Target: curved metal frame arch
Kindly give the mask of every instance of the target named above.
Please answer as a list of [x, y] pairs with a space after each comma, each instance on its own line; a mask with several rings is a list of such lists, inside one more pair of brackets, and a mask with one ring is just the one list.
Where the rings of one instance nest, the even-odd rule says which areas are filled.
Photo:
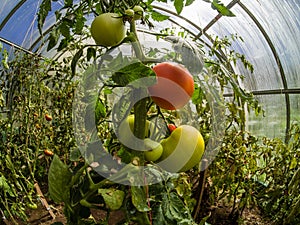
[[286, 78], [284, 70], [280, 59], [275, 47], [266, 31], [248, 8], [243, 4], [239, 1], [238, 3], [240, 7], [244, 10], [253, 21], [256, 25], [264, 37], [268, 44], [270, 48], [275, 59], [277, 65], [279, 69], [282, 82], [283, 86], [283, 89], [287, 92], [284, 92], [286, 104], [286, 125], [285, 138], [285, 142], [287, 142], [289, 138], [290, 122], [291, 112], [290, 99], [289, 94], [287, 90], [289, 90], [288, 87]]
[[4, 19], [0, 25], [0, 32], [6, 24], [17, 10], [28, 0], [21, 0], [9, 13]]

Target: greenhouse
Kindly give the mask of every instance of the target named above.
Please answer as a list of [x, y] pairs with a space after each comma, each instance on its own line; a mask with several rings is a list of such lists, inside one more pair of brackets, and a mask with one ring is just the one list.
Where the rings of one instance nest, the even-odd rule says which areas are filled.
[[300, 50], [300, 1], [294, 0], [80, 0], [0, 0], [0, 175], [0, 224], [11, 225], [39, 224], [48, 225], [106, 224], [111, 225], [236, 225], [300, 225]]

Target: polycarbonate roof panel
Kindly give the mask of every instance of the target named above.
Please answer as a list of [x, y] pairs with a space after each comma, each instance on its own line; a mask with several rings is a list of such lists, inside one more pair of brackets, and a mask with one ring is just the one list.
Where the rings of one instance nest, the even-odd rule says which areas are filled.
[[21, 46], [26, 48], [30, 46], [30, 43], [34, 41], [38, 34], [34, 35], [35, 34], [37, 30], [36, 23], [36, 15], [35, 15], [38, 9], [36, 2], [37, 1], [26, 1], [22, 7], [17, 10], [7, 22], [5, 26], [3, 28], [0, 33], [2, 37], [8, 40], [13, 40], [14, 43]]
[[277, 0], [270, 1], [242, 1], [248, 8], [252, 9], [252, 12], [257, 20], [261, 23], [263, 27], [266, 31], [271, 40], [274, 45], [279, 57], [286, 75], [288, 86], [290, 88], [300, 87], [300, 72], [299, 68], [300, 62], [300, 53], [299, 49], [300, 43], [300, 0], [291, 0], [287, 1]]
[[[41, 1], [34, 0], [20, 1], [8, 0], [4, 0], [4, 3], [0, 3], [1, 18], [0, 23], [6, 22], [3, 27], [0, 31], [0, 37], [4, 38], [11, 42], [24, 48], [29, 49], [36, 39], [40, 37], [40, 34], [37, 27], [37, 14]], [[63, 5], [62, 1], [52, 2], [52, 8], [53, 10], [45, 22], [43, 30], [46, 30], [55, 23], [55, 16], [53, 12], [59, 7]], [[13, 14], [9, 18], [9, 13], [11, 10], [15, 10]], [[4, 21], [6, 17], [9, 20]], [[2, 16], [2, 11], [5, 12]], [[9, 7], [9, 9], [6, 8]]]
[[0, 21], [3, 21], [6, 17], [12, 10], [16, 5], [18, 2], [19, 1], [9, 0], [1, 0], [2, 2], [0, 6]]
[[232, 11], [238, 16], [234, 17], [222, 17], [212, 26], [208, 33], [212, 35], [217, 35], [220, 37], [230, 37], [232, 33], [240, 36], [243, 40], [238, 39], [232, 42], [232, 49], [236, 50], [236, 52], [244, 54], [247, 60], [253, 65], [255, 70], [253, 74], [244, 68], [243, 64], [239, 60], [235, 68], [237, 73], [245, 75], [244, 83], [246, 88], [250, 90], [263, 90], [283, 88], [279, 70], [274, 57], [268, 44], [258, 28], [248, 15], [237, 5], [232, 8]]
[[256, 136], [261, 137], [266, 136], [271, 138], [278, 137], [285, 137], [286, 121], [286, 109], [285, 104], [281, 104], [285, 101], [285, 95], [265, 95], [263, 96], [259, 96], [257, 97], [260, 103], [265, 111], [265, 115], [255, 116], [252, 112], [249, 116], [249, 120], [247, 124], [248, 130], [256, 135]]
[[293, 106], [291, 112], [291, 121], [298, 121], [296, 122], [300, 123], [300, 99], [299, 95], [295, 94], [294, 94], [290, 95], [290, 97], [291, 105]]

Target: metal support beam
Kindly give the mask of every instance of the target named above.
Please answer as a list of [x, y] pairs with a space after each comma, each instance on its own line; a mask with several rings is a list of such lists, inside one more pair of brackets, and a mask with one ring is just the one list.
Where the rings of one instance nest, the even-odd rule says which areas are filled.
[[14, 48], [22, 51], [28, 54], [34, 55], [36, 54], [32, 52], [12, 42], [8, 40], [3, 38], [4, 37], [0, 37], [0, 42], [2, 42], [6, 44], [12, 46], [10, 47], [14, 47]]

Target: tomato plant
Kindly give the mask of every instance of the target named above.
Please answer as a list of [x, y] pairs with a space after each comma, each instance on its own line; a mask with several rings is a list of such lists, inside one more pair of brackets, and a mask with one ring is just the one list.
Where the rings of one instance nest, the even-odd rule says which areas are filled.
[[103, 13], [95, 18], [92, 23], [91, 26], [91, 34], [97, 45], [99, 45], [107, 47], [118, 45], [124, 38], [126, 33], [126, 29], [122, 18], [123, 17], [116, 13]]
[[[16, 50], [12, 51], [13, 59], [7, 61], [7, 69], [1, 68], [1, 76], [0, 81], [3, 92], [1, 97], [5, 100], [5, 104], [1, 105], [0, 124], [1, 129], [0, 136], [0, 186], [5, 188], [0, 188], [0, 206], [2, 215], [15, 225], [20, 223], [14, 219], [17, 217], [26, 221], [28, 216], [27, 209], [34, 209], [41, 206], [37, 201], [37, 195], [34, 188], [36, 181], [41, 187], [47, 185], [47, 175], [51, 159], [43, 155], [51, 156], [55, 153], [61, 156], [67, 155], [74, 145], [71, 135], [71, 118], [69, 117], [72, 106], [72, 99], [68, 98], [68, 93], [72, 92], [75, 85], [68, 76], [70, 75], [70, 69], [49, 59], [42, 59], [40, 56], [24, 54]], [[58, 103], [57, 99], [58, 95], [62, 97]], [[58, 71], [53, 74], [48, 71]]]
[[187, 104], [193, 94], [194, 90], [194, 81], [193, 77], [186, 68], [180, 65], [174, 63], [165, 62], [157, 64], [153, 68], [157, 77], [157, 83], [154, 85], [148, 88], [150, 95], [155, 103], [161, 108], [169, 110], [173, 110], [181, 108]]
[[[222, 151], [219, 158], [209, 169], [209, 176], [206, 183], [205, 176], [190, 168], [197, 166], [203, 153], [204, 145], [209, 139], [215, 118], [206, 92], [202, 89], [203, 81], [197, 78], [203, 66], [203, 62], [188, 54], [190, 50], [202, 50], [202, 44], [197, 41], [195, 49], [168, 49], [167, 53], [154, 48], [148, 51], [139, 41], [134, 20], [130, 21], [130, 28], [126, 37], [124, 21], [119, 13], [123, 12], [143, 24], [153, 26], [151, 20], [162, 21], [169, 17], [156, 12], [149, 4], [153, 1], [144, 2], [132, 0], [100, 1], [81, 1], [75, 5], [68, 1], [64, 1], [64, 6], [56, 12], [57, 18], [56, 24], [48, 37], [48, 51], [58, 44], [58, 51], [78, 52], [70, 59], [63, 58], [64, 68], [51, 65], [51, 73], [32, 74], [31, 78], [21, 75], [41, 71], [42, 62], [32, 66], [16, 64], [10, 67], [16, 69], [7, 75], [10, 86], [0, 91], [1, 97], [9, 89], [15, 90], [13, 84], [20, 82], [20, 87], [12, 99], [7, 99], [12, 107], [7, 116], [8, 120], [1, 120], [2, 131], [0, 141], [2, 169], [0, 175], [0, 179], [3, 189], [1, 193], [1, 208], [5, 208], [5, 213], [22, 206], [23, 199], [15, 197], [20, 192], [13, 187], [21, 187], [23, 191], [32, 195], [28, 181], [42, 179], [48, 171], [48, 162], [52, 162], [48, 174], [49, 193], [52, 200], [58, 203], [64, 202], [64, 211], [69, 224], [86, 224], [92, 210], [105, 210], [108, 218], [111, 211], [122, 210], [125, 215], [120, 223], [125, 224], [195, 224], [194, 219], [202, 225], [212, 212], [205, 213], [205, 209], [211, 209], [225, 198], [232, 204], [232, 215], [240, 215], [245, 207], [254, 201], [252, 193], [257, 192], [254, 174], [265, 174], [277, 181], [268, 189], [274, 198], [263, 200], [270, 212], [277, 197], [272, 188], [276, 186], [292, 186], [287, 190], [280, 190], [298, 194], [296, 178], [292, 179], [293, 183], [289, 185], [279, 185], [275, 175], [279, 172], [269, 164], [259, 171], [256, 152], [270, 154], [267, 149], [273, 149], [277, 146], [269, 144], [270, 148], [263, 149], [255, 139], [245, 133], [245, 108], [249, 107], [259, 111], [257, 103], [252, 96], [239, 87], [238, 82], [242, 77], [234, 73], [229, 65], [235, 64], [237, 59], [241, 59], [247, 69], [253, 69], [241, 54], [234, 55], [228, 44], [228, 40], [216, 39], [211, 52], [206, 53], [206, 69], [213, 72], [205, 77], [205, 85], [213, 91], [223, 94], [224, 89], [232, 88], [233, 98], [225, 104], [227, 132], [222, 144]], [[82, 155], [74, 146], [75, 139], [72, 132], [72, 99], [74, 88], [72, 80], [86, 79], [83, 86], [90, 87], [80, 108], [94, 111], [97, 127], [97, 131], [93, 120], [74, 134], [83, 136], [78, 147], [87, 139], [93, 141], [95, 136], [99, 136], [104, 146], [99, 147], [97, 141], [89, 143]], [[125, 136], [131, 131], [135, 136], [146, 141], [145, 146], [151, 151], [139, 152], [123, 145], [113, 129], [111, 118], [119, 122], [126, 120], [129, 114], [134, 114], [134, 119], [127, 121], [129, 129], [120, 131], [121, 136]], [[181, 125], [177, 129], [167, 123], [178, 122], [178, 113], [170, 110], [183, 108], [190, 101], [199, 117], [193, 121], [199, 125], [199, 130]], [[134, 86], [120, 98], [119, 102], [114, 105], [109, 101], [112, 93], [116, 93], [131, 82], [143, 78], [149, 78], [157, 75], [157, 84]], [[181, 40], [175, 41], [179, 36], [193, 40], [190, 33], [167, 29], [153, 35], [160, 41], [160, 37], [169, 38], [176, 47], [187, 43]], [[149, 139], [149, 121], [158, 116], [162, 121], [155, 123], [154, 133], [169, 128], [170, 134], [166, 132], [160, 145]], [[128, 45], [132, 48], [132, 56], [128, 57], [121, 53], [116, 55], [105, 55], [108, 51], [106, 47], [116, 50], [115, 46], [121, 43], [125, 36]], [[38, 15], [38, 25], [40, 30], [54, 1], [43, 0]], [[139, 165], [144, 166], [149, 173], [160, 177], [161, 181], [154, 184], [136, 171]], [[279, 156], [277, 167], [289, 172], [286, 179], [291, 178], [297, 162], [289, 163], [286, 167]], [[88, 75], [100, 72], [89, 68], [97, 68], [99, 61], [104, 71], [113, 68], [114, 72], [101, 75], [94, 80]], [[87, 32], [84, 16], [92, 12], [97, 16], [92, 24], [91, 32]], [[169, 173], [178, 171], [174, 166], [183, 159], [185, 154], [190, 152], [191, 159], [178, 170], [184, 173]], [[201, 217], [192, 216], [196, 202], [211, 205], [200, 207], [202, 211]], [[282, 199], [285, 208], [298, 205], [298, 200]], [[86, 45], [81, 42], [92, 36], [98, 46]], [[151, 96], [132, 103], [135, 98], [148, 90]], [[177, 14], [183, 10], [182, 1], [173, 1]], [[54, 157], [40, 157], [44, 149], [51, 149]], [[158, 157], [163, 161], [168, 158], [170, 163], [161, 166], [150, 161], [156, 161]], [[280, 211], [277, 215], [283, 217], [287, 215], [290, 221], [296, 210], [289, 213]], [[222, 96], [214, 95], [214, 103], [223, 104]], [[204, 193], [205, 201], [201, 201], [200, 193], [201, 187], [207, 187]], [[43, 116], [47, 110], [53, 118], [46, 122]], [[213, 9], [220, 9], [218, 1], [213, 1]], [[156, 57], [156, 53], [162, 53], [166, 62], [160, 63], [163, 58]], [[119, 66], [131, 60], [135, 62], [125, 67]], [[103, 82], [98, 87], [95, 82], [98, 78]], [[5, 199], [17, 200], [18, 204], [13, 204]], [[116, 182], [121, 180], [126, 181], [129, 186]], [[91, 114], [85, 113], [81, 118], [88, 118]], [[0, 97], [1, 109], [5, 102]], [[219, 50], [224, 51], [224, 56], [220, 57]], [[119, 109], [119, 114], [113, 113], [115, 108]], [[284, 178], [284, 172], [280, 172], [280, 178]], [[160, 111], [160, 107], [171, 111]], [[20, 181], [16, 181], [14, 177], [21, 177]], [[128, 163], [123, 168], [120, 163]], [[107, 219], [98, 223], [108, 223]], [[266, 198], [262, 193], [260, 200]], [[72, 76], [68, 68], [72, 67]], [[144, 185], [135, 185], [137, 181]], [[246, 152], [250, 158], [245, 159]], [[200, 129], [204, 139], [199, 134]], [[97, 151], [92, 151], [96, 145]], [[106, 159], [104, 163], [99, 159]], [[27, 162], [34, 162], [33, 166]], [[190, 140], [194, 141], [195, 147]], [[75, 68], [79, 69], [77, 74]]]

